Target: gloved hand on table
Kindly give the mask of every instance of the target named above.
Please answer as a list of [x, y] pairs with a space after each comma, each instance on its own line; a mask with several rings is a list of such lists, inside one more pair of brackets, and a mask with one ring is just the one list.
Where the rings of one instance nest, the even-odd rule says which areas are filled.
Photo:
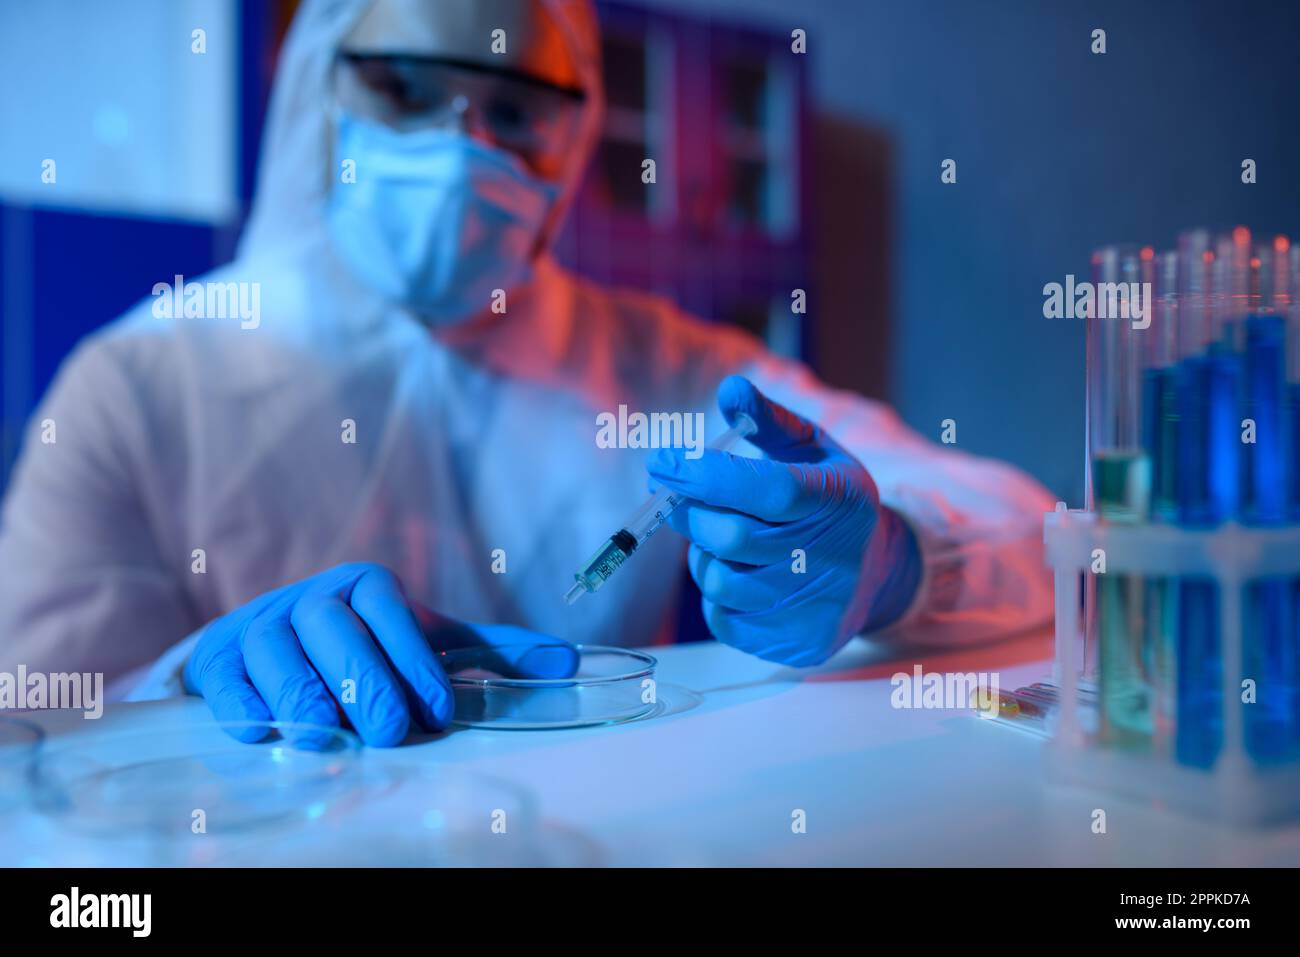
[[764, 659], [797, 666], [819, 665], [860, 631], [881, 629], [899, 618], [909, 606], [921, 578], [921, 559], [914, 533], [894, 511], [881, 505], [875, 484], [866, 468], [818, 427], [765, 397], [745, 378], [731, 375], [718, 386], [718, 405], [730, 423], [740, 411], [752, 416], [758, 431], [747, 440], [767, 455], [764, 459], [745, 458], [707, 448], [699, 459], [687, 459], [682, 449], [660, 449], [647, 466], [654, 480], [689, 496], [669, 517], [673, 527], [690, 540], [689, 569], [702, 594], [704, 618], [716, 639]]
[[[563, 678], [572, 675], [577, 664], [576, 649], [564, 642], [509, 625], [468, 625], [443, 617], [406, 598], [398, 578], [383, 566], [365, 563], [345, 564], [265, 594], [207, 625], [182, 673], [185, 689], [206, 698], [215, 717], [222, 721], [280, 721], [337, 727], [341, 723], [338, 707], [368, 746], [391, 746], [402, 742], [412, 722], [431, 733], [448, 727], [454, 704], [450, 683], [438, 659], [438, 651], [480, 645], [499, 648], [499, 670], [512, 677]], [[261, 729], [251, 728], [240, 739], [258, 740]], [[355, 694], [343, 693], [347, 680], [354, 681]]]

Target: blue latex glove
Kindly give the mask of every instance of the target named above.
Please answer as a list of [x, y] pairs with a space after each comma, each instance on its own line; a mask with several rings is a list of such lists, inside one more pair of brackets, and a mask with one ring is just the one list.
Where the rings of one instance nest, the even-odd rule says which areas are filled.
[[[718, 640], [765, 659], [796, 666], [821, 664], [858, 632], [882, 628], [896, 620], [910, 604], [920, 579], [921, 563], [915, 535], [895, 512], [881, 505], [875, 483], [863, 465], [816, 426], [763, 396], [746, 378], [731, 375], [718, 386], [718, 406], [730, 423], [740, 411], [752, 416], [758, 431], [747, 440], [768, 456], [757, 460], [707, 448], [698, 459], [687, 459], [683, 449], [660, 449], [649, 461], [652, 478], [689, 497], [670, 517], [671, 524], [691, 541], [688, 567], [703, 596], [703, 612], [710, 631]], [[804, 551], [806, 571], [797, 571], [796, 548]]]
[[[265, 594], [208, 625], [183, 671], [184, 688], [206, 698], [215, 717], [222, 721], [280, 721], [339, 727], [340, 710], [368, 746], [393, 746], [404, 740], [412, 720], [429, 733], [445, 729], [451, 720], [454, 702], [450, 684], [438, 659], [438, 650], [480, 645], [500, 648], [499, 671], [513, 677], [562, 678], [573, 675], [578, 655], [570, 644], [511, 626], [468, 625], [448, 619], [406, 599], [397, 576], [375, 563], [345, 564]], [[256, 728], [234, 736], [251, 741], [263, 736]], [[344, 695], [344, 681], [355, 680], [355, 696]]]

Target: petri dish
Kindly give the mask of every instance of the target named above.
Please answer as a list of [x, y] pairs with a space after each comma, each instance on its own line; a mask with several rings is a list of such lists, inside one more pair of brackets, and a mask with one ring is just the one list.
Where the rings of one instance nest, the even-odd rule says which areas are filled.
[[283, 829], [318, 818], [334, 802], [349, 792], [356, 784], [361, 743], [353, 733], [338, 728], [278, 722], [222, 722], [206, 721], [124, 732], [87, 732], [47, 743], [37, 761], [33, 778], [37, 808], [64, 828], [92, 836], [163, 839], [200, 834], [219, 836], [253, 833], [269, 827]]
[[657, 661], [653, 656], [634, 650], [598, 645], [577, 645], [578, 660], [575, 673], [567, 678], [539, 679], [514, 677], [503, 662], [522, 660], [538, 648], [469, 647], [441, 652], [441, 659], [450, 679], [455, 699], [454, 725], [502, 730], [537, 730], [587, 727], [620, 723], [647, 716], [656, 710], [654, 677]]
[[0, 716], [0, 812], [10, 811], [23, 806], [29, 792], [30, 782], [38, 752], [44, 737], [44, 732], [40, 726], [24, 720]]
[[[318, 829], [300, 832], [299, 840], [282, 842], [274, 858], [276, 866], [379, 867], [498, 867], [543, 866], [551, 862], [547, 828], [539, 817], [534, 793], [519, 784], [447, 764], [417, 760], [428, 755], [384, 753], [370, 770], [364, 795], [347, 814], [329, 815]], [[234, 864], [263, 864], [266, 850], [260, 846], [249, 846], [246, 859], [235, 858]]]

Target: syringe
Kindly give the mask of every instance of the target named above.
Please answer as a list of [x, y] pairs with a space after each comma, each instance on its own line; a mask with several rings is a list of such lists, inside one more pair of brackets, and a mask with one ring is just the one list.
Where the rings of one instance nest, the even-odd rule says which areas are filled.
[[[634, 551], [654, 534], [672, 512], [687, 496], [662, 486], [632, 516], [615, 534], [605, 541], [592, 557], [575, 574], [575, 583], [564, 595], [566, 603], [573, 604], [585, 593], [597, 591], [623, 564]], [[728, 451], [739, 440], [755, 433], [758, 428], [751, 417], [744, 413], [738, 413], [734, 424], [708, 446], [713, 450]]]

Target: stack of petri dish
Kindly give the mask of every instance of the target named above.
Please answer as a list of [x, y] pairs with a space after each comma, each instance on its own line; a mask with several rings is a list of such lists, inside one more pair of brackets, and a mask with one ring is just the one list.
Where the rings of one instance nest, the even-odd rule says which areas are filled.
[[143, 863], [157, 865], [218, 865], [231, 862], [241, 847], [312, 828], [331, 807], [357, 790], [361, 741], [344, 729], [272, 722], [220, 722], [202, 721], [143, 730], [82, 732], [61, 738], [43, 749], [32, 776], [32, 800], [51, 831], [46, 846], [49, 863], [86, 864]]

